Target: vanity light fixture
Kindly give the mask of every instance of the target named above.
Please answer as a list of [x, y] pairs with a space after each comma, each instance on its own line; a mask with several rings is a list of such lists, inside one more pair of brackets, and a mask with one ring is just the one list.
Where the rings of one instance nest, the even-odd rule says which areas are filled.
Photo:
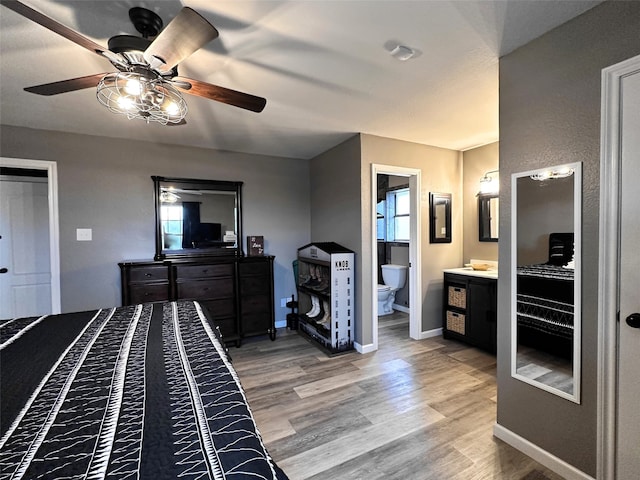
[[97, 88], [97, 99], [113, 113], [126, 115], [128, 119], [140, 118], [148, 122], [157, 122], [164, 125], [181, 123], [187, 113], [187, 104], [178, 90], [160, 76], [150, 72], [140, 72], [128, 71], [107, 74], [99, 82]]
[[485, 173], [483, 177], [480, 180], [480, 189], [478, 195], [498, 193], [499, 189], [499, 175], [498, 177], [499, 170], [493, 170]]
[[542, 181], [552, 179], [556, 179], [565, 178], [570, 176], [574, 174], [574, 169], [569, 167], [561, 167], [557, 169], [541, 171], [541, 172], [530, 175], [530, 178], [537, 181]]

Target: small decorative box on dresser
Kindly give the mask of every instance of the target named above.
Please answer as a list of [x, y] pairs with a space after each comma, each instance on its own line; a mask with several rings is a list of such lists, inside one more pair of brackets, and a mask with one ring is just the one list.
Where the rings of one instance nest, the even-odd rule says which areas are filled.
[[446, 270], [444, 274], [443, 323], [443, 337], [462, 341], [494, 353], [496, 352], [497, 288], [497, 272], [490, 273], [475, 271], [468, 269], [459, 268]]
[[230, 257], [226, 256], [163, 260], [164, 261], [129, 261], [120, 263], [123, 305], [160, 301], [186, 299], [197, 300], [207, 309], [218, 326], [225, 342], [240, 345], [242, 338], [252, 336], [269, 334], [272, 341], [276, 336], [273, 294], [273, 256], [266, 255], [251, 257]]

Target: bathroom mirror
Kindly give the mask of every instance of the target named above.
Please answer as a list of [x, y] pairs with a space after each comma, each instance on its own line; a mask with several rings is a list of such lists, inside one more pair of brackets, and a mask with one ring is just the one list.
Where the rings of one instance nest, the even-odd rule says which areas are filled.
[[241, 244], [242, 235], [241, 212], [241, 182], [175, 178], [152, 176], [154, 187], [156, 227], [156, 249], [155, 260], [185, 257], [219, 255], [242, 255]]
[[445, 193], [436, 193], [430, 192], [430, 243], [451, 243], [452, 239], [451, 234], [451, 194]]
[[581, 208], [582, 200], [581, 163], [573, 163], [548, 168], [512, 174], [511, 301], [511, 371], [513, 377], [580, 404], [581, 332]]
[[479, 241], [484, 242], [498, 242], [499, 209], [499, 198], [497, 194], [479, 194], [478, 199], [479, 235]]

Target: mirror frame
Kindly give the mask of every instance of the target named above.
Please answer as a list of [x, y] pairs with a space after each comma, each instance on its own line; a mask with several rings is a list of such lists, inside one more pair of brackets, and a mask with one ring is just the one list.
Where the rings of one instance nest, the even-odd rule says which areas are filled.
[[499, 195], [493, 193], [489, 194], [478, 194], [478, 210], [479, 232], [479, 242], [499, 242], [499, 236], [493, 237], [491, 236], [490, 221], [491, 220], [490, 213], [490, 203], [492, 199], [496, 199], [499, 203]]
[[[581, 268], [582, 258], [581, 254], [582, 210], [582, 162], [576, 162], [512, 174], [511, 193], [511, 273], [511, 294], [511, 373], [512, 377], [580, 405], [581, 393], [581, 326], [582, 322], [581, 307]], [[574, 168], [573, 179], [574, 183], [573, 204], [574, 261], [575, 261], [573, 290], [574, 302], [574, 321], [572, 359], [573, 375], [573, 393], [571, 394], [537, 380], [529, 378], [517, 372], [517, 349], [518, 345], [517, 330], [517, 263], [518, 255], [517, 181], [521, 178], [563, 168]]]
[[[243, 182], [233, 181], [209, 180], [186, 178], [151, 176], [154, 184], [155, 220], [155, 253], [154, 260], [158, 261], [173, 258], [185, 258], [215, 256], [243, 256], [242, 243], [242, 200], [241, 189]], [[235, 193], [236, 211], [235, 217], [236, 229], [236, 244], [233, 248], [225, 247], [210, 247], [205, 249], [183, 250], [179, 250], [174, 253], [170, 250], [166, 250], [162, 248], [162, 231], [160, 214], [161, 208], [161, 182], [172, 182], [189, 185], [205, 185], [213, 190], [227, 191]]]
[[[430, 192], [429, 197], [429, 202], [430, 220], [429, 225], [430, 243], [452, 243], [451, 220], [451, 207], [452, 195], [449, 193], [438, 193]], [[436, 220], [437, 216], [436, 211], [436, 205], [445, 204], [445, 224], [446, 234], [442, 237], [437, 235], [436, 228]]]

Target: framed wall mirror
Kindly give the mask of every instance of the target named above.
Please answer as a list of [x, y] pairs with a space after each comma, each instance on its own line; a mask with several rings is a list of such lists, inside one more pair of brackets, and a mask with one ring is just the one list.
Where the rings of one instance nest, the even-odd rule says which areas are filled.
[[451, 243], [452, 239], [451, 232], [451, 194], [447, 193], [435, 193], [431, 192], [429, 195], [430, 207], [430, 243]]
[[582, 188], [581, 163], [573, 163], [548, 168], [512, 174], [511, 297], [511, 371], [513, 377], [574, 402], [580, 403], [581, 333], [581, 228]]
[[499, 198], [497, 194], [478, 194], [478, 201], [479, 235], [479, 241], [484, 242], [498, 242], [499, 211]]
[[241, 182], [175, 178], [152, 176], [154, 187], [156, 227], [156, 249], [155, 260], [185, 257], [219, 255], [242, 255], [241, 245], [242, 233], [241, 210]]

